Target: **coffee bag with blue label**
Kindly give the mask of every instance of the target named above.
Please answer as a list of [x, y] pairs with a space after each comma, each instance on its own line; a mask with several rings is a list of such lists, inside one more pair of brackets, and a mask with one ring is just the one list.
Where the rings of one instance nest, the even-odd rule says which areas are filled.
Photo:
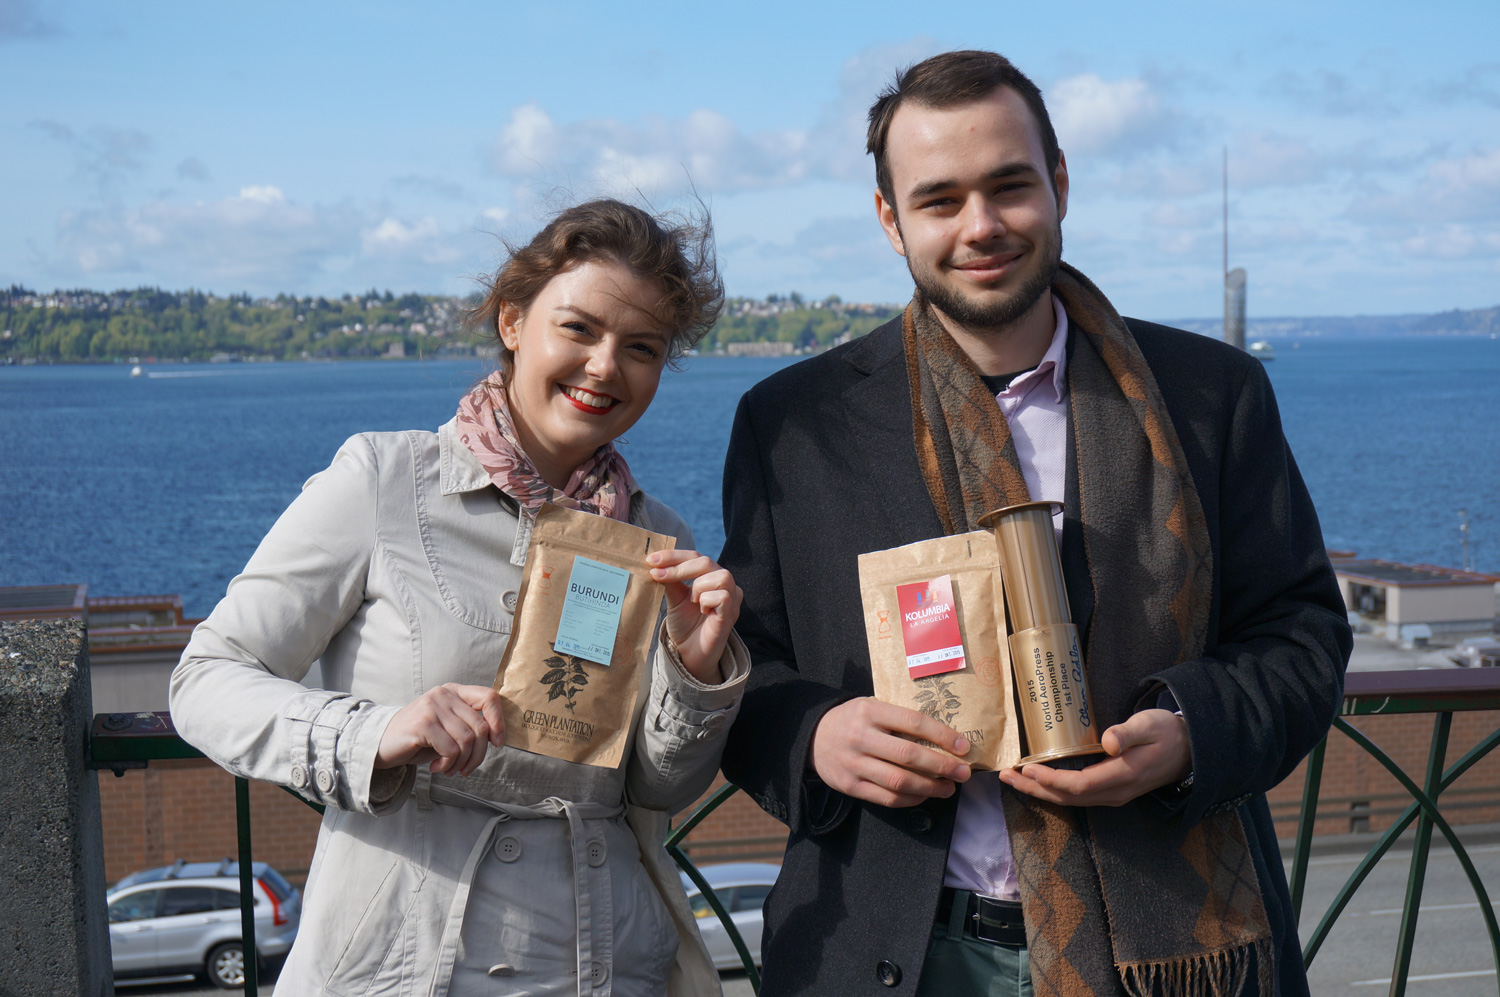
[[663, 604], [664, 587], [651, 579], [646, 558], [653, 551], [675, 548], [675, 539], [602, 516], [547, 504], [539, 511], [531, 535], [511, 635], [494, 684], [503, 701], [507, 745], [584, 764], [617, 767], [646, 687], [641, 682], [653, 652]]

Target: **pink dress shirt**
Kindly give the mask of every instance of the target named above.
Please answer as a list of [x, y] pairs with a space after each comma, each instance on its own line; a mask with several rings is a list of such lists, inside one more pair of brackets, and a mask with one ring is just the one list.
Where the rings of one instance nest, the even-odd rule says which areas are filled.
[[[1066, 355], [1067, 317], [1059, 300], [1053, 299], [1056, 327], [1048, 348], [1038, 367], [1014, 379], [996, 399], [1007, 420], [1015, 445], [1021, 470], [1033, 500], [1064, 501], [1066, 477], [1067, 411]], [[1009, 900], [1020, 899], [1001, 797], [1004, 790], [996, 772], [977, 772], [962, 786], [943, 884]], [[1063, 517], [1060, 507], [1054, 514], [1053, 526], [1060, 541]]]

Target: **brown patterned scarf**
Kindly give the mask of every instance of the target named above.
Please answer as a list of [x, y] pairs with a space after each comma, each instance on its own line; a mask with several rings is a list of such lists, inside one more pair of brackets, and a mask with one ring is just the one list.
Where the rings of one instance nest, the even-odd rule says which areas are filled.
[[[1196, 995], [1231, 997], [1243, 992], [1254, 964], [1262, 995], [1272, 994], [1274, 953], [1266, 914], [1242, 823], [1234, 810], [1214, 814], [1190, 829], [1163, 820], [1142, 806], [1062, 808], [1006, 790], [1005, 811], [1024, 909], [1032, 975], [1037, 997]], [[1063, 264], [1052, 288], [1066, 309], [1075, 341], [1067, 370], [1071, 427], [1078, 472], [1079, 510], [1095, 601], [1087, 638], [1087, 678], [1101, 729], [1123, 721], [1136, 709], [1141, 679], [1165, 667], [1200, 656], [1205, 650], [1212, 578], [1212, 552], [1202, 506], [1158, 386], [1128, 328], [1101, 292], [1080, 272]], [[938, 321], [919, 292], [904, 314], [903, 329], [919, 462], [936, 508], [949, 534], [977, 529], [980, 515], [1030, 498], [1005, 417], [969, 359]]]

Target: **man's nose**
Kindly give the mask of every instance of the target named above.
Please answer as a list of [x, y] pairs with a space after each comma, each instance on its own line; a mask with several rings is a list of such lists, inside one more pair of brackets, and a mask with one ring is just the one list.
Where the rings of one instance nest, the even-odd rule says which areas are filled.
[[987, 198], [976, 194], [965, 202], [963, 217], [963, 235], [967, 242], [985, 242], [1003, 236], [1006, 230], [999, 208]]

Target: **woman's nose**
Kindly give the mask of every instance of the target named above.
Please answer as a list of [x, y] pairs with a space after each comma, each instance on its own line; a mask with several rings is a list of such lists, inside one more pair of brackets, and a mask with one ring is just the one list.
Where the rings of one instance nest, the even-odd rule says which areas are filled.
[[613, 342], [605, 337], [591, 347], [585, 366], [585, 372], [593, 379], [602, 382], [612, 381], [618, 373], [618, 366]]

